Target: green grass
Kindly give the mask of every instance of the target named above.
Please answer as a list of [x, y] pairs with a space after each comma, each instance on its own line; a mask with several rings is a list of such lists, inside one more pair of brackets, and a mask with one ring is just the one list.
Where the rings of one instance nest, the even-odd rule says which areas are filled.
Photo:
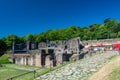
[[[10, 64], [9, 59], [10, 56], [7, 54], [5, 54], [1, 56], [0, 59], [0, 64], [1, 64], [5, 67], [0, 67], [0, 80], [5, 80], [9, 78], [23, 74], [29, 72], [28, 70], [23, 70], [19, 69], [22, 68], [32, 70], [38, 70], [40, 71], [35, 73], [37, 74], [35, 76], [38, 77], [51, 71], [55, 70], [64, 66], [72, 62], [69, 62], [65, 64], [54, 67], [50, 69], [48, 68], [43, 68], [32, 66], [28, 66], [17, 64]], [[17, 78], [13, 79], [14, 80], [33, 80], [34, 76], [34, 73], [33, 72], [28, 74], [27, 74]]]
[[105, 80], [120, 80], [120, 67], [115, 68], [110, 74], [109, 74]]
[[[21, 68], [30, 69], [32, 71], [36, 69], [40, 69], [41, 71], [39, 72], [43, 73], [43, 71], [48, 70], [44, 68], [42, 69], [38, 68], [40, 67], [29, 66], [14, 64], [4, 64], [3, 63], [4, 67], [0, 67], [0, 80], [5, 80], [12, 77], [20, 75], [31, 71], [18, 69]], [[33, 80], [34, 76], [34, 72], [31, 72], [31, 73], [23, 75], [19, 77], [12, 79], [15, 80]]]
[[5, 64], [10, 63], [9, 58], [10, 56], [7, 54], [5, 54], [1, 56], [0, 59], [0, 64]]
[[[0, 80], [5, 80], [12, 77], [25, 73], [30, 71], [25, 70], [21, 70], [18, 68], [24, 68], [33, 70], [37, 70], [36, 69], [40, 71], [35, 73], [37, 74], [35, 76], [38, 77], [51, 71], [55, 70], [64, 66], [72, 62], [68, 62], [68, 63], [54, 67], [50, 69], [48, 68], [41, 68], [33, 66], [28, 66], [16, 64], [4, 64], [3, 63], [4, 67], [0, 67]], [[18, 77], [12, 80], [33, 80], [34, 79], [34, 73], [33, 72], [28, 74], [27, 74], [20, 77]]]
[[113, 56], [108, 59], [111, 60], [112, 60], [116, 58], [118, 56], [116, 55]]
[[1, 67], [0, 70], [0, 80], [6, 80], [6, 79], [16, 75], [18, 75], [22, 73], [26, 72], [28, 71], [20, 70], [16, 69], [7, 67]]
[[[25, 68], [25, 66], [23, 65], [9, 64], [4, 64], [4, 67], [0, 67], [0, 80], [5, 80], [12, 77], [23, 74], [24, 73], [26, 73], [30, 71], [17, 69], [18, 68]], [[34, 80], [32, 79], [34, 75], [33, 73], [28, 73], [30, 74], [24, 75], [23, 76], [13, 79], [14, 80]], [[36, 69], [36, 67], [26, 66], [27, 69], [34, 69], [32, 70]]]
[[21, 68], [30, 69], [31, 70], [40, 69], [40, 67], [38, 67], [26, 65], [14, 64], [3, 64], [7, 67], [12, 68]]

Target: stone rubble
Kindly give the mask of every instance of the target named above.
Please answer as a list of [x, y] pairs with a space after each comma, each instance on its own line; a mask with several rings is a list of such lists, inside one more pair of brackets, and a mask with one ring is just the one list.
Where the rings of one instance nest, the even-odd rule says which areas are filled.
[[106, 52], [101, 54], [97, 54], [91, 57], [88, 57], [75, 62], [67, 65], [63, 67], [56, 70], [50, 72], [35, 79], [36, 80], [86, 80], [91, 74], [95, 72], [104, 65], [108, 62], [109, 62], [109, 58], [110, 58], [115, 55], [116, 55], [117, 52], [109, 51]]

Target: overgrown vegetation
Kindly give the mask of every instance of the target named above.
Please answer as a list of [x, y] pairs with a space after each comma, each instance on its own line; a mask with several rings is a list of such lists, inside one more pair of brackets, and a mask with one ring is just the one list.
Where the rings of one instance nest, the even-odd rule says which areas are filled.
[[120, 80], [120, 66], [116, 68], [107, 76], [108, 77], [104, 80]]
[[7, 54], [5, 54], [1, 56], [0, 59], [0, 64], [6, 64], [10, 63], [9, 58], [10, 56]]
[[76, 26], [71, 26], [67, 28], [64, 28], [56, 30], [51, 30], [51, 29], [45, 32], [38, 34], [29, 34], [26, 36], [18, 37], [20, 36], [15, 35], [11, 34], [13, 35], [8, 35], [8, 36], [1, 39], [0, 42], [0, 46], [3, 46], [0, 49], [0, 55], [1, 53], [2, 55], [1, 50], [2, 52], [7, 50], [10, 49], [11, 49], [12, 43], [12, 42], [16, 42], [17, 43], [29, 41], [44, 42], [49, 40], [54, 41], [60, 42], [58, 41], [63, 40], [70, 39], [76, 37], [80, 37], [82, 41], [83, 40], [94, 40], [98, 39], [96, 40], [103, 39], [116, 38], [120, 38], [120, 22], [116, 19], [112, 19], [108, 18], [103, 21], [105, 23], [103, 24], [93, 24], [89, 26], [84, 27]]

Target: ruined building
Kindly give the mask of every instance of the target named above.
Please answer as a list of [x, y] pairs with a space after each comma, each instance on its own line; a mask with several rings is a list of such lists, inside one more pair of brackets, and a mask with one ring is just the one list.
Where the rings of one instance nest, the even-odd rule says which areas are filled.
[[64, 63], [70, 60], [72, 58], [77, 59], [81, 58], [79, 56], [84, 53], [81, 53], [82, 47], [83, 49], [82, 43], [79, 37], [75, 38], [74, 39], [61, 41], [57, 43], [53, 41], [47, 42], [48, 43], [43, 42], [39, 43], [35, 42], [30, 42], [18, 44], [14, 43], [13, 44], [11, 58], [13, 63], [18, 64], [29, 65], [33, 66], [46, 67], [51, 67], [59, 65]]

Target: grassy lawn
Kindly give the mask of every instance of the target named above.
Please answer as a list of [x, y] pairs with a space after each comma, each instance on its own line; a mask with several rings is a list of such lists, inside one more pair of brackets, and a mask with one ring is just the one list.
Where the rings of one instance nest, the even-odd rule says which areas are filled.
[[[14, 64], [4, 64], [3, 63], [4, 67], [0, 67], [0, 80], [5, 80], [12, 77], [23, 74], [29, 72], [29, 71], [30, 69], [31, 71], [38, 69], [36, 70], [38, 70], [35, 75], [35, 77], [38, 77], [44, 74], [57, 69], [62, 67], [70, 63], [67, 63], [65, 64], [51, 68], [52, 69], [46, 68], [41, 68], [33, 66], [29, 66]], [[12, 80], [33, 80], [34, 78], [34, 73], [33, 72], [28, 74], [27, 74], [20, 77], [18, 77]], [[25, 69], [29, 69], [29, 70], [20, 70], [22, 69], [20, 68]]]
[[[0, 80], [5, 80], [12, 77], [20, 75], [26, 73], [30, 71], [37, 70], [36, 74], [35, 75], [37, 77], [38, 77], [44, 74], [57, 69], [62, 67], [70, 63], [71, 62], [69, 62], [65, 64], [54, 67], [50, 69], [48, 68], [43, 68], [32, 66], [28, 66], [16, 64], [10, 64], [9, 60], [7, 59], [9, 59], [9, 55], [8, 54], [4, 54], [4, 55], [0, 57], [0, 64], [1, 64], [5, 67], [0, 67]], [[20, 77], [18, 77], [12, 80], [33, 80], [34, 79], [34, 72], [31, 72], [31, 73], [24, 75]]]
[[[4, 67], [0, 67], [0, 80], [5, 80], [14, 76], [22, 74], [28, 72], [27, 70], [21, 70], [14, 68], [17, 67], [13, 64], [4, 64]], [[29, 79], [33, 77], [33, 73], [30, 73], [30, 74], [22, 76], [20, 79], [20, 77], [17, 79], [17, 78], [14, 80], [29, 80], [31, 80]], [[28, 75], [28, 79], [27, 77]], [[18, 65], [17, 66], [18, 68]], [[13, 66], [15, 67], [12, 67]], [[22, 79], [23, 78], [25, 79]]]
[[[38, 71], [38, 73], [37, 71], [35, 77], [36, 75], [36, 77], [44, 74], [50, 71], [50, 69], [46, 68], [40, 68], [32, 66], [19, 65], [15, 64], [4, 64], [4, 67], [0, 67], [0, 80], [5, 80], [12, 77], [20, 75], [31, 71], [28, 71], [31, 70], [32, 71], [37, 69]], [[31, 72], [31, 73], [23, 75], [19, 77], [12, 79], [15, 80], [33, 80], [34, 78], [34, 72]], [[25, 69], [30, 69], [28, 70], [24, 70]], [[23, 70], [21, 70], [22, 68]]]
[[[11, 62], [9, 62], [9, 57], [11, 57], [7, 54], [5, 54], [1, 56], [0, 59], [0, 64], [1, 64], [5, 67], [0, 67], [0, 80], [5, 80], [14, 76], [22, 74], [28, 72], [27, 70], [21, 70], [17, 68], [22, 68], [33, 69], [37, 69], [37, 67], [26, 66], [13, 64], [7, 64]], [[33, 77], [33, 73], [30, 73], [30, 74], [22, 76], [22, 78], [14, 79], [16, 80], [31, 80], [29, 79]], [[25, 79], [23, 79], [23, 78], [24, 78]]]
[[11, 63], [9, 61], [9, 57], [11, 57], [7, 54], [5, 54], [1, 56], [0, 59], [0, 64], [2, 64]]
[[6, 80], [6, 79], [16, 75], [18, 75], [27, 71], [19, 70], [10, 68], [2, 67], [4, 68], [0, 68], [0, 79], [2, 80]]

